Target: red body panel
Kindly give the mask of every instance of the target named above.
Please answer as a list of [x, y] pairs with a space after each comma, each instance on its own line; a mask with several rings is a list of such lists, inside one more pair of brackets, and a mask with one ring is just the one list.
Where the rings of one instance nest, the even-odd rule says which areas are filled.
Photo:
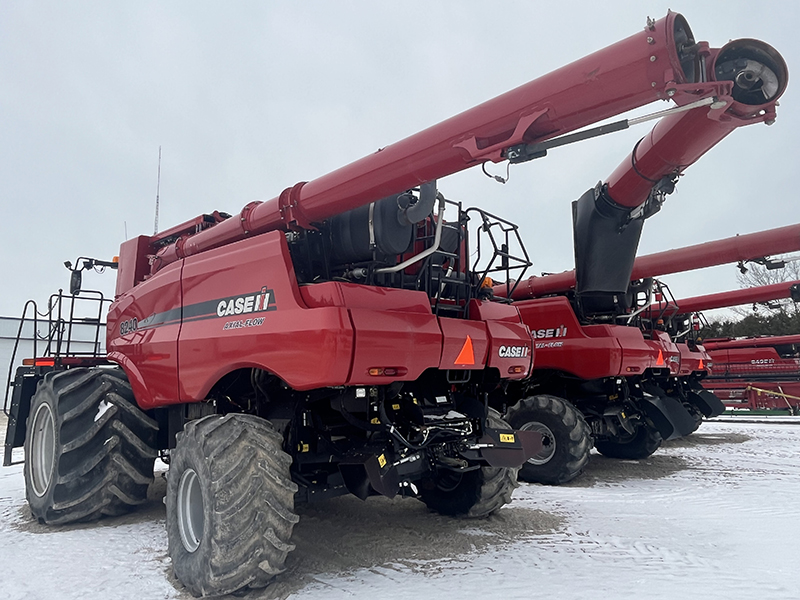
[[[424, 292], [390, 289], [339, 282], [328, 282], [314, 285], [306, 285], [299, 288], [307, 308], [338, 307], [348, 310], [353, 329], [356, 333], [352, 367], [347, 383], [351, 385], [373, 385], [387, 383], [396, 380], [414, 380], [426, 369], [438, 364], [441, 354], [442, 334], [436, 318], [431, 312], [429, 300]], [[386, 368], [397, 369], [397, 374], [390, 376], [368, 374], [371, 368]]]
[[679, 374], [681, 377], [693, 375], [700, 375], [704, 376], [708, 373], [712, 363], [712, 358], [702, 345], [697, 345], [697, 349], [693, 350], [685, 343], [679, 343], [677, 346], [680, 352], [680, 370]]
[[[740, 408], [753, 410], [799, 408], [800, 404], [800, 335], [788, 335], [757, 338], [708, 341], [706, 345], [712, 358], [712, 365], [706, 387], [711, 388], [729, 408]], [[782, 355], [777, 351], [781, 348]]]
[[517, 378], [530, 373], [535, 352], [530, 343], [519, 345], [519, 339], [530, 339], [530, 332], [526, 325], [522, 324], [520, 314], [517, 307], [507, 304], [492, 302], [482, 302], [472, 299], [469, 309], [470, 320], [485, 321], [489, 337], [489, 352], [487, 366], [497, 368], [502, 377]]
[[441, 329], [444, 336], [441, 359], [437, 366], [441, 369], [474, 369], [476, 365], [485, 365], [488, 354], [489, 339], [485, 323], [481, 322], [441, 317], [439, 320]]
[[140, 236], [122, 242], [119, 253], [115, 297], [119, 297], [127, 290], [131, 289], [138, 283], [144, 280], [145, 276], [150, 270], [150, 265], [148, 255], [151, 254], [150, 245], [152, 238], [145, 236]]
[[760, 348], [738, 348], [709, 350], [712, 362], [711, 375], [715, 377], [728, 378], [770, 378], [795, 377], [800, 378], [800, 357], [781, 357], [774, 347], [762, 347]]
[[675, 376], [680, 374], [682, 353], [678, 344], [675, 344], [667, 333], [663, 331], [655, 331], [651, 333], [651, 339], [645, 341], [648, 345], [652, 347], [657, 357], [653, 367], [663, 368], [665, 367], [669, 369], [670, 375]]
[[[283, 232], [272, 232], [178, 261], [116, 301], [109, 315], [109, 357], [122, 365], [131, 377], [137, 399], [144, 409], [204, 399], [218, 379], [235, 369], [257, 367], [274, 374], [296, 390], [346, 385], [372, 385], [416, 379], [427, 368], [481, 370], [487, 366], [498, 367], [505, 378], [518, 379], [528, 376], [532, 353], [529, 330], [521, 324], [515, 307], [494, 307], [475, 301], [474, 310], [488, 321], [436, 318], [424, 292], [333, 282], [298, 287]], [[524, 357], [501, 357], [500, 346], [525, 348]], [[469, 335], [472, 348], [471, 363], [456, 363]], [[120, 325], [136, 317], [140, 326], [121, 336]], [[369, 374], [372, 368], [391, 369], [390, 374]], [[509, 375], [508, 367], [521, 365], [524, 369]]]
[[647, 340], [638, 328], [616, 325], [580, 325], [566, 297], [554, 297], [519, 302], [515, 303], [525, 324], [530, 328], [534, 338], [536, 355], [534, 369], [551, 369], [565, 372], [585, 380], [641, 374], [649, 368], [669, 368], [672, 374], [677, 374], [680, 366], [680, 349], [665, 336], [657, 335], [656, 339]]
[[[350, 371], [353, 353], [353, 332], [347, 310], [330, 307], [309, 311], [304, 305], [296, 282], [285, 239], [282, 234], [269, 234], [184, 260], [184, 324], [179, 342], [181, 393], [179, 401], [201, 400], [221, 376], [236, 368], [259, 367], [275, 374], [297, 390], [345, 383]], [[231, 310], [220, 310], [222, 303], [229, 304], [231, 299], [258, 297], [266, 289], [264, 300], [255, 300], [257, 310], [248, 313], [246, 303], [241, 314], [227, 314]], [[198, 317], [190, 314], [187, 307], [212, 303]]]
[[107, 346], [109, 359], [120, 364], [128, 375], [136, 398], [144, 408], [175, 401], [179, 397], [178, 382], [178, 342], [181, 326], [181, 275], [183, 262], [171, 265], [160, 273], [158, 278], [145, 281], [136, 286], [135, 293], [126, 294], [110, 306], [107, 322]]
[[[427, 315], [413, 312], [406, 313], [394, 310], [381, 310], [380, 305], [376, 305], [375, 309], [353, 308], [349, 310], [355, 333], [355, 350], [351, 374], [347, 381], [349, 385], [365, 384], [373, 385], [387, 383], [397, 380], [415, 380], [425, 369], [438, 366], [442, 351], [443, 337], [436, 318], [429, 310]], [[395, 376], [369, 376], [369, 369], [386, 367], [400, 369]]]

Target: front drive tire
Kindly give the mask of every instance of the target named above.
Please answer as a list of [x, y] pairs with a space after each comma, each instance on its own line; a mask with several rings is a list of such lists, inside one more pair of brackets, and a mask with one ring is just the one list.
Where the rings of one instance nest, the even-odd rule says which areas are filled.
[[230, 414], [225, 416], [213, 415], [187, 423], [171, 456], [166, 498], [169, 551], [176, 577], [196, 596], [227, 594], [245, 588], [263, 588], [274, 576], [282, 571], [287, 555], [295, 546], [289, 542], [295, 523], [300, 519], [294, 512], [294, 496], [298, 488], [290, 478], [291, 457], [282, 450], [283, 440], [268, 421], [251, 415]]
[[[462, 473], [441, 469], [431, 489], [420, 488], [420, 499], [432, 510], [444, 515], [478, 518], [489, 516], [506, 504], [510, 503], [513, 491], [517, 486], [517, 468], [503, 468], [484, 466], [478, 469]], [[512, 430], [510, 426], [500, 418], [500, 414], [495, 409], [489, 409], [488, 422], [489, 427], [498, 430]]]
[[63, 524], [123, 514], [146, 500], [148, 486], [153, 480], [157, 424], [136, 406], [129, 382], [121, 369], [87, 368], [75, 368], [46, 373], [32, 400], [26, 431], [24, 472], [27, 498], [32, 514], [40, 523]]
[[595, 440], [595, 447], [604, 457], [633, 460], [645, 459], [652, 454], [661, 446], [662, 438], [658, 431], [646, 425], [640, 424], [633, 435], [624, 432], [615, 438], [607, 440]]
[[570, 403], [554, 396], [546, 395], [539, 395], [522, 399], [508, 410], [505, 416], [506, 421], [515, 429], [536, 431], [542, 434], [545, 442], [541, 452], [527, 461], [519, 471], [519, 479], [528, 482], [555, 485], [566, 483], [576, 478], [583, 470], [588, 461], [593, 442], [590, 428], [580, 412]]

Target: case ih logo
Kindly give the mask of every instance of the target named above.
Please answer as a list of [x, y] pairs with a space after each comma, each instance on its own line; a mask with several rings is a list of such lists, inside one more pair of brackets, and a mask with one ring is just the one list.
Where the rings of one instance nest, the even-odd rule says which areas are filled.
[[252, 295], [245, 295], [223, 299], [218, 302], [216, 309], [216, 313], [218, 317], [222, 317], [238, 315], [257, 312], [268, 311], [277, 309], [273, 294], [273, 290], [263, 287], [260, 293]]
[[556, 328], [544, 329], [540, 329], [532, 331], [532, 336], [537, 339], [550, 338], [554, 338], [565, 337], [567, 334], [567, 328], [562, 325]]
[[751, 359], [751, 361], [750, 361], [752, 365], [763, 365], [774, 364], [776, 359], [772, 358], [766, 358], [764, 359]]
[[528, 356], [529, 352], [529, 347], [525, 346], [500, 346], [498, 353], [499, 357], [504, 358], [524, 358]]

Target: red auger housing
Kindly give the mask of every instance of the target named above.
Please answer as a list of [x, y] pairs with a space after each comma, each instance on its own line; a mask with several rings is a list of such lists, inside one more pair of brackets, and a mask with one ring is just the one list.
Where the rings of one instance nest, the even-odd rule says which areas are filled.
[[[742, 235], [637, 257], [634, 262], [631, 274], [631, 281], [653, 278], [675, 273], [684, 272], [728, 263], [745, 262], [800, 250], [800, 223], [764, 231]], [[514, 299], [532, 298], [569, 292], [575, 288], [575, 270], [555, 274], [529, 278], [520, 282], [513, 294]], [[497, 286], [494, 291], [501, 294], [506, 286]]]
[[789, 281], [769, 285], [752, 287], [698, 296], [665, 302], [658, 302], [650, 305], [648, 318], [660, 318], [665, 320], [678, 315], [689, 315], [709, 310], [739, 306], [749, 304], [767, 303], [774, 300], [791, 299], [796, 302], [800, 302], [800, 281]]

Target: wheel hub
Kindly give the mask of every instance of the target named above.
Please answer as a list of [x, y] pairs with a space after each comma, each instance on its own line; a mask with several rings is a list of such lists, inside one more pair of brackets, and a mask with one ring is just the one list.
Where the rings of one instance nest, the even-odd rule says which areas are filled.
[[37, 409], [33, 418], [32, 441], [30, 463], [32, 488], [37, 497], [42, 497], [48, 489], [52, 475], [55, 458], [55, 429], [53, 413], [51, 407], [44, 402]]
[[533, 421], [524, 424], [520, 429], [524, 431], [532, 431], [542, 435], [543, 441], [541, 450], [533, 456], [529, 458], [527, 462], [534, 465], [543, 465], [550, 461], [556, 452], [556, 445], [555, 438], [551, 430], [542, 423]]
[[177, 495], [177, 517], [180, 535], [182, 543], [187, 552], [194, 553], [200, 545], [204, 531], [204, 509], [202, 493], [198, 476], [194, 470], [189, 468], [182, 474]]

